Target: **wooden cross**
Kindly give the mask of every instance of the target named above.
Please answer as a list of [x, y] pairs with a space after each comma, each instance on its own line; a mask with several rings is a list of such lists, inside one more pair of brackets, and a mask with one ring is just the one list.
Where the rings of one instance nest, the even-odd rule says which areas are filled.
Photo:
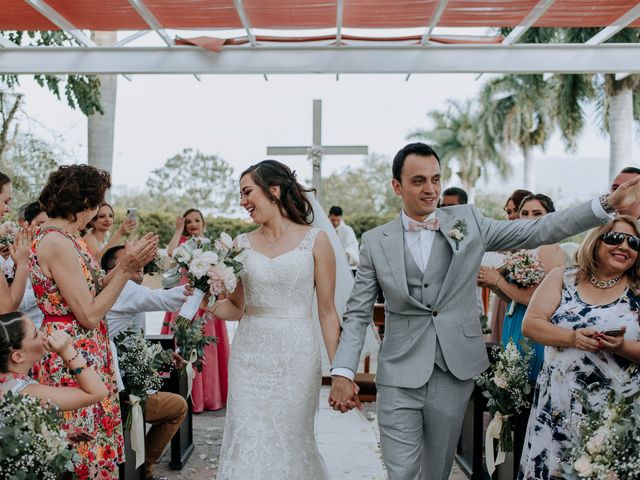
[[281, 146], [267, 147], [267, 156], [288, 155], [304, 155], [313, 162], [312, 186], [316, 189], [316, 197], [321, 204], [322, 202], [322, 178], [321, 173], [322, 159], [324, 155], [335, 155], [344, 154], [351, 155], [368, 154], [368, 146], [323, 146], [321, 138], [321, 124], [322, 100], [316, 99], [313, 102], [313, 137], [311, 146]]

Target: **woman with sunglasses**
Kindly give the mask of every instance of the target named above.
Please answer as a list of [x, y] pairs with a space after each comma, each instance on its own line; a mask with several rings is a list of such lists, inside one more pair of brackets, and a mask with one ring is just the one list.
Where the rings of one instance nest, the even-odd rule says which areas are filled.
[[562, 453], [574, 442], [575, 426], [583, 410], [578, 394], [587, 390], [590, 407], [597, 408], [606, 403], [609, 392], [624, 388], [631, 391], [640, 389], [640, 375], [635, 365], [640, 362], [640, 264], [638, 252], [640, 248], [640, 228], [633, 217], [623, 215], [589, 233], [577, 252], [577, 267], [555, 269], [543, 281], [532, 298], [523, 323], [523, 334], [535, 341], [546, 345], [544, 363], [538, 378], [526, 435], [518, 479], [554, 480], [562, 478]]

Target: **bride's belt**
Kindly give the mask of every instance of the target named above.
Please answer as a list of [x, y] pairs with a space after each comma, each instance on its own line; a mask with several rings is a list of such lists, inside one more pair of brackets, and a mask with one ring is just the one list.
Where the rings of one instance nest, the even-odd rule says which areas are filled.
[[257, 306], [245, 306], [245, 315], [270, 318], [310, 318], [311, 314], [309, 310], [303, 307], [279, 307]]

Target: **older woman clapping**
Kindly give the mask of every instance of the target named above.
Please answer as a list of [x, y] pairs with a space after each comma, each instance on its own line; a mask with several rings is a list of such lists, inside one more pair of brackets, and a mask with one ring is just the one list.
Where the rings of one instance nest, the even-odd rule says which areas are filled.
[[630, 382], [634, 388], [640, 388], [640, 375], [637, 368], [629, 368], [640, 362], [640, 264], [638, 252], [640, 248], [640, 230], [636, 221], [630, 216], [620, 216], [610, 223], [592, 230], [581, 246], [577, 256], [577, 267], [568, 269], [558, 268], [552, 271], [537, 289], [531, 301], [523, 323], [523, 334], [539, 343], [546, 345], [544, 365], [538, 378], [535, 397], [529, 420], [519, 479], [561, 479], [562, 471], [561, 459], [563, 450], [570, 447], [573, 440], [574, 423], [581, 414], [583, 408], [576, 393], [588, 390], [588, 400], [595, 409], [604, 402], [610, 390], [621, 388], [621, 381]]

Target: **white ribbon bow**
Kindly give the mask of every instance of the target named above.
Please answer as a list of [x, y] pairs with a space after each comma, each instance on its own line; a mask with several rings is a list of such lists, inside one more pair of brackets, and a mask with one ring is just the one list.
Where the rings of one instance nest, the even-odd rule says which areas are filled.
[[[489, 424], [486, 431], [485, 438], [485, 456], [488, 473], [491, 477], [497, 466], [505, 461], [505, 454], [500, 445], [500, 438], [503, 427], [503, 420], [508, 418], [512, 415], [503, 415], [497, 412]], [[498, 449], [497, 456], [494, 457], [493, 439], [498, 440]]]
[[193, 381], [195, 377], [195, 372], [193, 367], [193, 363], [197, 360], [197, 353], [195, 349], [191, 351], [191, 352], [185, 368], [187, 379], [187, 400], [191, 396]]
[[131, 445], [133, 450], [136, 454], [135, 468], [137, 469], [145, 462], [145, 431], [144, 418], [141, 403], [141, 398], [130, 393], [129, 397], [132, 419], [130, 430], [131, 436]]

